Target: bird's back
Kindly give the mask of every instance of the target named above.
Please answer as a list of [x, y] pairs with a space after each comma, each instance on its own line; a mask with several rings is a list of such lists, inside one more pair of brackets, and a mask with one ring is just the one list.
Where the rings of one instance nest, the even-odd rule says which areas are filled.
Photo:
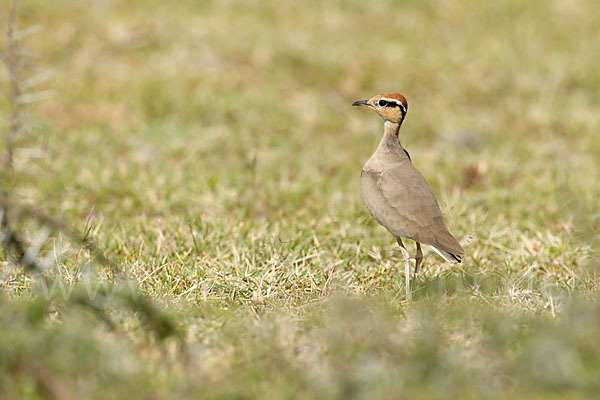
[[366, 207], [375, 220], [386, 228], [394, 236], [411, 239], [418, 242], [430, 245], [443, 252], [448, 253], [459, 261], [464, 251], [459, 243], [449, 232], [432, 189], [420, 172], [416, 170], [396, 137], [382, 142], [376, 151], [363, 168], [361, 176], [363, 197]]

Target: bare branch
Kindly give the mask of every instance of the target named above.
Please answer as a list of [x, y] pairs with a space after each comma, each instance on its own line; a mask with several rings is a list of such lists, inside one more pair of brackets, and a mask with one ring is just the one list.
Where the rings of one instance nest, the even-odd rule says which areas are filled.
[[39, 25], [34, 25], [19, 31], [14, 32], [13, 39], [16, 40], [20, 40], [27, 37], [32, 35], [38, 33], [43, 30], [43, 26], [38, 24]]
[[16, 101], [18, 105], [28, 104], [36, 102], [50, 98], [54, 95], [54, 90], [44, 90], [36, 92], [29, 93], [25, 93], [17, 97]]
[[[110, 268], [113, 273], [122, 273], [120, 267], [105, 256], [101, 252], [92, 240], [70, 229], [63, 223], [34, 208], [18, 205], [8, 199], [4, 194], [0, 194], [0, 208], [23, 214], [54, 230], [61, 231], [80, 246], [88, 250], [97, 262]], [[28, 246], [18, 237], [16, 233], [8, 228], [8, 216], [4, 213], [4, 218], [0, 223], [4, 225], [5, 235], [5, 242], [9, 247], [12, 246], [16, 252], [19, 263], [25, 264], [24, 261], [28, 261], [26, 268], [33, 270], [44, 270], [45, 268], [37, 264], [37, 258], [32, 261], [24, 259]]]
[[53, 76], [53, 72], [50, 70], [44, 70], [28, 78], [24, 79], [21, 83], [21, 87], [25, 90], [31, 88], [44, 82], [51, 78]]
[[18, 4], [18, 0], [13, 0], [9, 12], [7, 21], [6, 36], [7, 47], [4, 61], [8, 70], [10, 86], [9, 98], [11, 106], [10, 121], [9, 130], [6, 139], [6, 152], [4, 162], [4, 168], [9, 170], [13, 167], [14, 146], [18, 133], [20, 129], [19, 116], [21, 105], [18, 100], [21, 95], [21, 89], [19, 83], [19, 76], [18, 44], [15, 36], [16, 14]]

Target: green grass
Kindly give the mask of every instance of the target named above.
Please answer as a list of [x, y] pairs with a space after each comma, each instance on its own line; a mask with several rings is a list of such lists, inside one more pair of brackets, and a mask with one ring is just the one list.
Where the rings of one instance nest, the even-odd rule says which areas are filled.
[[[600, 181], [600, 55], [596, 50], [600, 19], [594, 1], [359, 1], [210, 1], [202, 2], [21, 0], [20, 26], [42, 24], [45, 30], [22, 43], [39, 54], [31, 63], [53, 70], [54, 76], [43, 88], [53, 88], [55, 97], [27, 108], [39, 125], [18, 146], [43, 150], [43, 160], [19, 157], [13, 180], [2, 184], [19, 200], [43, 209], [82, 232], [87, 228], [103, 252], [119, 264], [127, 279], [91, 262], [65, 235], [52, 236], [45, 251], [65, 254], [46, 279], [58, 285], [50, 303], [33, 277], [0, 259], [0, 398], [152, 398], [271, 399], [595, 398], [600, 391], [598, 268]], [[395, 90], [407, 96], [410, 110], [400, 135], [415, 164], [433, 186], [450, 229], [466, 248], [464, 263], [451, 266], [426, 249], [423, 272], [412, 288], [412, 300], [406, 300], [402, 258], [392, 238], [365, 212], [360, 193], [360, 170], [379, 142], [383, 122], [371, 113], [350, 107], [352, 101]], [[176, 335], [160, 340], [161, 327], [138, 302], [98, 303], [106, 312], [98, 314], [64, 300], [59, 286], [83, 297], [91, 282], [137, 285], [176, 326]], [[0, 113], [7, 116], [8, 104], [0, 101]], [[35, 233], [36, 224], [28, 220], [23, 225]]]

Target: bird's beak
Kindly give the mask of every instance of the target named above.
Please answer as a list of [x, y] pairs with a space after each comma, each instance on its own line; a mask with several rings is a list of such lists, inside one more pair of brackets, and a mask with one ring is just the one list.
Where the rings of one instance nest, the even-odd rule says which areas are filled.
[[355, 101], [353, 104], [352, 102], [352, 106], [369, 106], [368, 100], [359, 100], [361, 101]]

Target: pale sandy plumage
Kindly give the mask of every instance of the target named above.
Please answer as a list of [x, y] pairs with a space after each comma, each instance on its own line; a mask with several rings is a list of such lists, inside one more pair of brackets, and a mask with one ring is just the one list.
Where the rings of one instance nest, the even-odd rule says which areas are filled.
[[417, 272], [422, 258], [420, 243], [428, 244], [441, 256], [448, 261], [460, 262], [464, 252], [462, 247], [449, 231], [433, 191], [421, 173], [414, 168], [408, 154], [402, 146], [398, 136], [399, 130], [407, 111], [406, 99], [400, 94], [377, 95], [369, 100], [356, 102], [352, 105], [368, 106], [384, 118], [384, 135], [375, 152], [364, 166], [362, 172], [362, 191], [366, 207], [375, 220], [386, 228], [397, 240], [400, 246], [404, 247], [401, 238], [413, 239], [417, 244], [417, 250], [415, 271]]

